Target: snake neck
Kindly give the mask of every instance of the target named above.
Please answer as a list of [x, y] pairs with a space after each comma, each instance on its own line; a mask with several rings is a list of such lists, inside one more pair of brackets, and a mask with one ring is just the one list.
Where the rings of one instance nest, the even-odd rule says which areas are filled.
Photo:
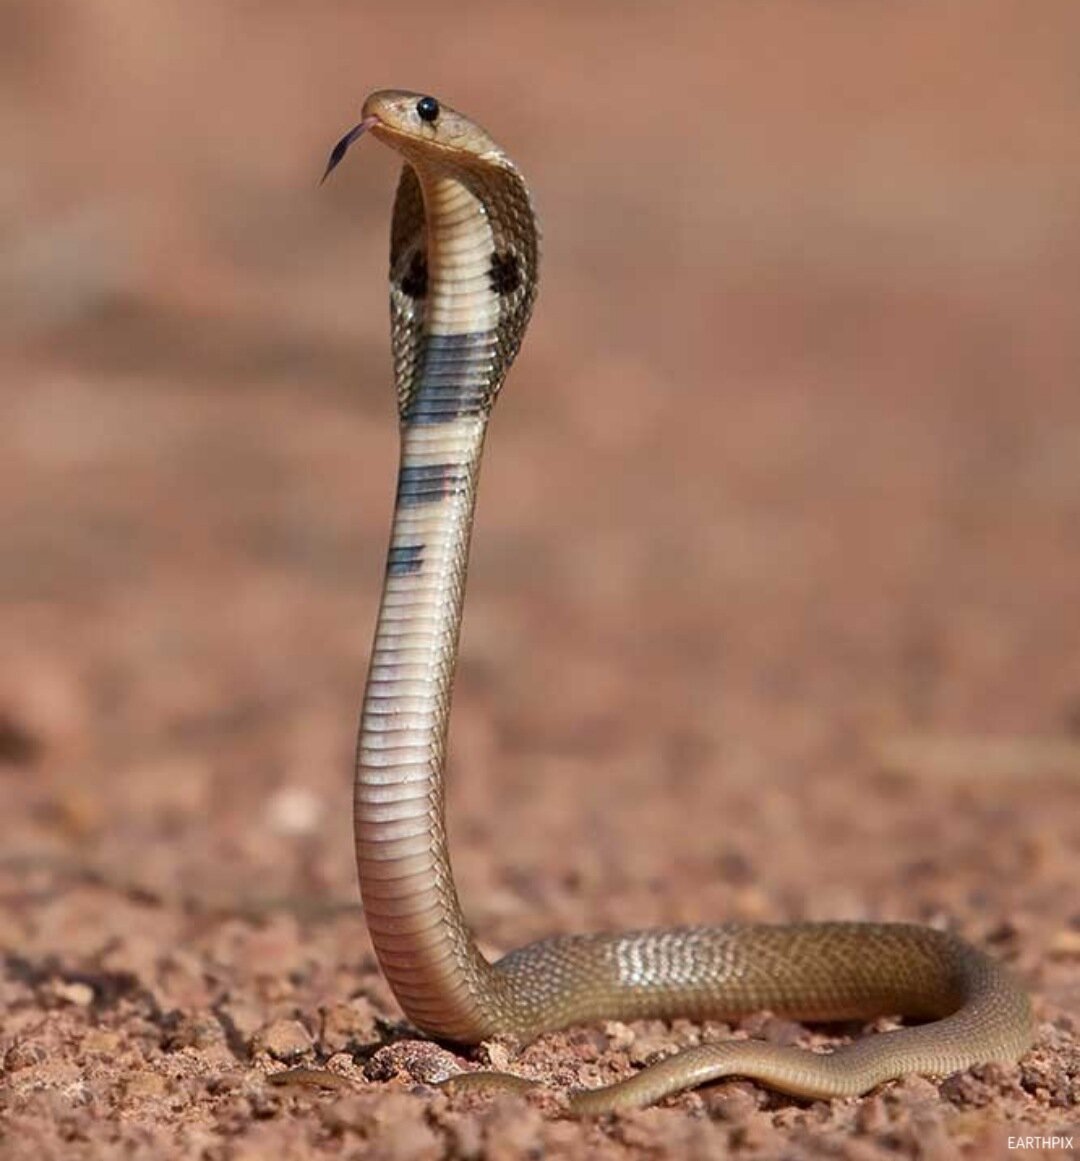
[[[478, 475], [488, 415], [505, 370], [499, 363], [501, 299], [490, 278], [494, 242], [490, 218], [475, 193], [443, 172], [418, 170], [405, 176], [399, 191], [399, 214], [407, 237], [391, 267], [396, 331], [403, 339], [398, 362], [402, 441], [397, 494], [385, 580], [361, 721], [355, 791], [355, 837], [360, 883], [369, 931], [382, 969], [406, 1015], [425, 1032], [453, 1040], [472, 1041], [491, 1032], [485, 1014], [494, 976], [467, 930], [452, 879], [444, 817], [443, 767]], [[422, 231], [413, 225], [417, 193], [423, 197]], [[418, 254], [423, 258], [424, 278], [417, 278]]]

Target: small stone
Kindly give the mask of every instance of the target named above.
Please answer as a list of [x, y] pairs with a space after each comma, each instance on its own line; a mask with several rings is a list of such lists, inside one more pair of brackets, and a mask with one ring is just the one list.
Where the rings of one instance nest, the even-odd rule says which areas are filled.
[[1052, 956], [1060, 958], [1070, 958], [1074, 956], [1080, 956], [1080, 930], [1066, 928], [1058, 931], [1050, 938], [1047, 948], [1048, 953]]
[[312, 1040], [306, 1029], [299, 1021], [282, 1019], [273, 1022], [263, 1027], [254, 1037], [252, 1045], [254, 1051], [261, 1051], [282, 1062], [290, 1062], [309, 1053], [312, 1048]]
[[737, 1080], [724, 1082], [702, 1089], [701, 1096], [705, 1107], [711, 1117], [737, 1125], [746, 1123], [759, 1108], [759, 1092], [748, 1082]]
[[513, 1054], [506, 1044], [497, 1040], [490, 1040], [481, 1044], [478, 1054], [481, 1063], [487, 1068], [497, 1071], [509, 1071]]
[[608, 1040], [608, 1047], [615, 1052], [626, 1051], [632, 1046], [636, 1039], [634, 1031], [627, 1024], [617, 1021], [609, 1021], [603, 1024], [603, 1031]]
[[571, 1031], [568, 1035], [569, 1044], [578, 1059], [584, 1062], [596, 1062], [609, 1049], [608, 1038], [600, 1028], [586, 1026]]
[[461, 1064], [452, 1053], [429, 1041], [399, 1041], [379, 1049], [370, 1059], [364, 1069], [364, 1076], [371, 1081], [386, 1081], [402, 1077], [415, 1084], [438, 1084], [463, 1071]]
[[67, 982], [57, 981], [54, 985], [53, 990], [55, 997], [79, 1007], [89, 1007], [94, 1001], [94, 990], [90, 985], [82, 982]]
[[219, 1021], [212, 1013], [200, 1012], [183, 1012], [175, 1010], [165, 1013], [160, 1022], [161, 1044], [165, 1051], [174, 1052], [186, 1048], [194, 1048], [205, 1049], [225, 1042], [225, 1033]]
[[654, 1033], [646, 1033], [636, 1037], [627, 1054], [631, 1063], [641, 1066], [652, 1063], [659, 1059], [672, 1055], [675, 1050], [670, 1032], [662, 1031]]
[[272, 795], [266, 807], [267, 820], [272, 830], [279, 834], [287, 836], [303, 836], [313, 833], [317, 828], [323, 813], [323, 803], [310, 789], [300, 786], [283, 787]]
[[265, 1008], [238, 998], [218, 1006], [214, 1011], [223, 1032], [231, 1035], [235, 1034], [250, 1041], [255, 1038], [265, 1023]]
[[375, 1012], [369, 1000], [362, 995], [343, 1003], [332, 1004], [323, 1009], [319, 1037], [320, 1046], [326, 1052], [333, 1053], [351, 1050], [374, 1043], [378, 1037]]
[[733, 909], [739, 918], [746, 921], [762, 920], [769, 915], [772, 904], [768, 896], [758, 886], [751, 885], [735, 889], [733, 893]]

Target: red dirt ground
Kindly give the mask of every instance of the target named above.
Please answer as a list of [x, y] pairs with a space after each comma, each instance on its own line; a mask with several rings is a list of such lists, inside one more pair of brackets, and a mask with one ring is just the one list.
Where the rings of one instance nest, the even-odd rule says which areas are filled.
[[[1080, 94], [1075, 63], [1080, 11], [1074, 3], [566, 5], [119, 4], [11, 2], [0, 8], [0, 337], [0, 775], [7, 837], [0, 861], [0, 1154], [5, 1158], [436, 1158], [1013, 1157], [1009, 1136], [1080, 1135], [1080, 390]], [[492, 954], [552, 932], [722, 919], [890, 918], [950, 925], [1011, 963], [1035, 993], [1039, 1043], [1019, 1066], [891, 1084], [861, 1100], [803, 1103], [733, 1081], [605, 1122], [566, 1122], [552, 1098], [450, 1099], [429, 1084], [467, 1059], [492, 1061], [561, 1086], [603, 1083], [673, 1047], [732, 1033], [726, 1025], [601, 1025], [456, 1057], [409, 1032], [374, 964], [357, 901], [348, 821], [353, 734], [383, 559], [396, 449], [386, 324], [385, 253], [395, 160], [366, 141], [322, 192], [314, 187], [326, 152], [371, 87], [433, 90], [486, 124], [530, 176], [546, 227], [544, 283], [533, 332], [497, 412], [485, 475], [452, 738], [451, 831], [460, 890], [479, 939]], [[813, 1045], [859, 1029], [808, 1029], [761, 1015], [734, 1030]], [[344, 1079], [340, 1089], [274, 1088], [265, 1077], [287, 1064], [324, 1066]]]

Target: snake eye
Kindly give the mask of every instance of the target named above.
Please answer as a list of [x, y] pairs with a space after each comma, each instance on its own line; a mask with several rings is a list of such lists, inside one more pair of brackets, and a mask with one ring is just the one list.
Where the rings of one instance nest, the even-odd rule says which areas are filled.
[[439, 116], [440, 108], [438, 101], [434, 98], [430, 96], [424, 96], [419, 99], [416, 106], [416, 111], [421, 120], [430, 123], [434, 123]]

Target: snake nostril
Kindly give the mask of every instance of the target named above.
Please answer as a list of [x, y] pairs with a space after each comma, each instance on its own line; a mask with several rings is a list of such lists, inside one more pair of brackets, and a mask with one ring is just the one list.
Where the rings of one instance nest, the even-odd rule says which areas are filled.
[[434, 123], [439, 116], [440, 108], [438, 101], [434, 98], [430, 96], [423, 96], [417, 102], [416, 107], [416, 111], [421, 120], [430, 123]]

